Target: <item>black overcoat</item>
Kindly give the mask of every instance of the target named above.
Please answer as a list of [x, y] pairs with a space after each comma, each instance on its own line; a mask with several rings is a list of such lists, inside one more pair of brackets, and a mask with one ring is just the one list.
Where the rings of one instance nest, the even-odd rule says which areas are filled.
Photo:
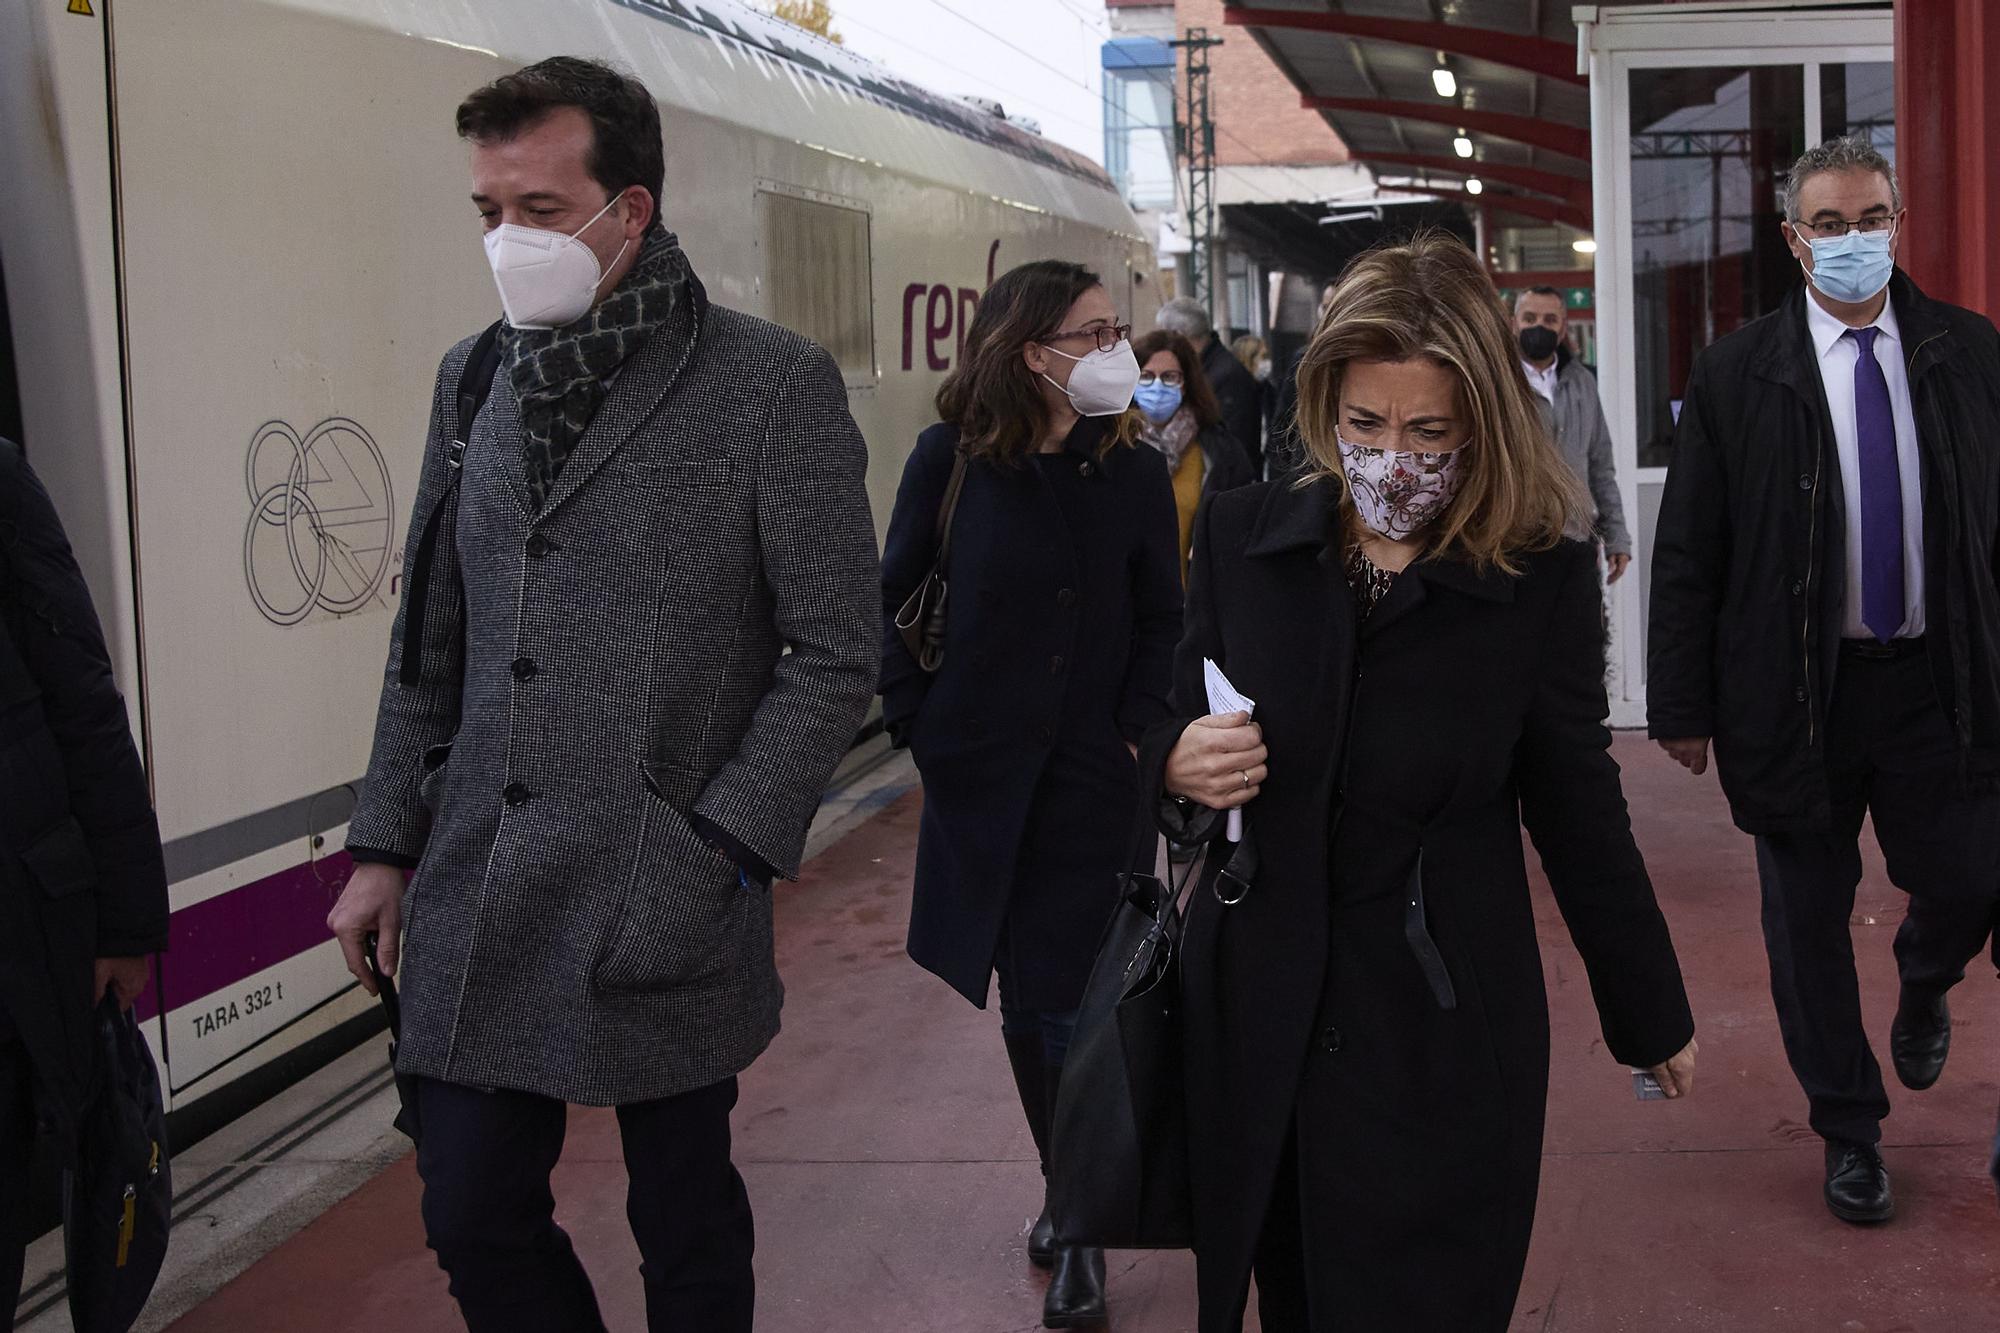
[[1099, 456], [1104, 421], [1085, 417], [1060, 455], [1013, 466], [971, 462], [953, 525], [944, 662], [935, 676], [919, 670], [893, 626], [894, 615], [934, 560], [936, 518], [958, 441], [958, 427], [942, 423], [924, 431], [907, 462], [885, 544], [883, 714], [891, 736], [912, 749], [925, 789], [909, 940], [910, 956], [983, 1008], [1003, 924], [1029, 991], [1011, 999], [1025, 1007], [1063, 1011], [1077, 1004], [1102, 930], [1116, 902], [1116, 875], [1133, 857], [1139, 808], [1136, 770], [1129, 748], [1165, 715], [1171, 655], [1181, 627], [1181, 587], [1174, 499], [1164, 459], [1152, 448], [1115, 446]]
[[94, 1061], [92, 974], [96, 957], [141, 957], [167, 947], [168, 897], [162, 850], [146, 778], [92, 602], [51, 499], [14, 443], [0, 439], [0, 658], [0, 1022], [11, 1021], [34, 1064], [39, 1124], [67, 1144]]
[[1262, 426], [1264, 413], [1264, 389], [1218, 336], [1212, 336], [1201, 353], [1203, 369], [1215, 394], [1222, 416], [1222, 424], [1241, 447], [1254, 475], [1261, 475], [1263, 454]]
[[1204, 501], [1220, 492], [1251, 484], [1257, 480], [1245, 448], [1221, 422], [1201, 430], [1196, 438], [1206, 461], [1201, 495]]
[[1610, 1054], [1603, 1076], [1665, 1061], [1689, 1042], [1693, 1028], [1672, 945], [1632, 835], [1604, 720], [1599, 594], [1592, 552], [1573, 542], [1527, 557], [1519, 578], [1426, 561], [1405, 572], [1361, 628], [1342, 570], [1331, 482], [1300, 490], [1270, 482], [1217, 496], [1197, 523], [1185, 636], [1175, 656], [1173, 718], [1150, 733], [1140, 760], [1156, 802], [1168, 752], [1186, 722], [1206, 711], [1201, 660], [1211, 656], [1254, 703], [1270, 751], [1268, 780], [1246, 816], [1261, 861], [1245, 900], [1229, 907], [1201, 891], [1189, 906], [1183, 977], [1201, 1331], [1235, 1330], [1287, 1138], [1295, 1132], [1314, 1329], [1497, 1331], [1506, 1328], [1525, 1260], [1536, 1197], [1548, 1066], [1547, 1006], [1520, 832], [1526, 824], [1588, 972]]
[[[1825, 829], [1832, 816], [1822, 737], [1837, 666], [1845, 583], [1844, 504], [1831, 424], [1801, 287], [1777, 311], [1712, 344], [1695, 362], [1682, 406], [1654, 544], [1648, 644], [1648, 727], [1655, 739], [1713, 738], [1719, 775], [1738, 827], [1754, 835]], [[1929, 660], [1969, 778], [1989, 788], [2000, 771], [2000, 452], [1993, 435], [2000, 413], [2000, 335], [1984, 316], [1927, 297], [1900, 271], [1889, 288], [1903, 339], [1920, 456]]]

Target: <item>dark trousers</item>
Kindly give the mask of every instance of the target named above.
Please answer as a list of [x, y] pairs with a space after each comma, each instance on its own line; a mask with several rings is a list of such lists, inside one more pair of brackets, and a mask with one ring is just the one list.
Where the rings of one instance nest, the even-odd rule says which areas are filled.
[[32, 1073], [26, 1048], [18, 1041], [5, 1013], [0, 1011], [0, 1314], [11, 1327], [20, 1292], [26, 1246], [36, 1228], [31, 1186], [34, 1147], [36, 1139], [32, 1089]]
[[[427, 1239], [446, 1274], [470, 1333], [602, 1333], [605, 1328], [588, 1278], [562, 1229], [554, 1221], [550, 1178], [565, 1139], [566, 1104], [525, 1092], [481, 1090], [424, 1078], [419, 1093], [424, 1138], [418, 1152]], [[738, 1096], [735, 1078], [684, 1095], [617, 1107], [628, 1180], [627, 1214], [641, 1255], [649, 1333], [751, 1333], [754, 1304], [752, 1215], [743, 1182], [730, 1160], [729, 1114]]]
[[1895, 660], [1872, 660], [1843, 652], [1825, 729], [1824, 744], [1832, 802], [1832, 826], [1824, 832], [1759, 837], [1757, 844], [1763, 922], [1777, 1014], [1789, 1061], [1810, 1102], [1810, 1126], [1823, 1137], [1876, 1143], [1890, 1104], [1864, 1028], [1849, 925], [1862, 868], [1858, 842], [1864, 816], [1871, 817], [1891, 881], [1910, 896], [1908, 913], [1893, 942], [1904, 995], [1916, 1001], [1935, 999], [1958, 981], [1991, 932], [2000, 891], [2000, 794], [1969, 795], [1962, 787], [1957, 747], [1922, 652]]

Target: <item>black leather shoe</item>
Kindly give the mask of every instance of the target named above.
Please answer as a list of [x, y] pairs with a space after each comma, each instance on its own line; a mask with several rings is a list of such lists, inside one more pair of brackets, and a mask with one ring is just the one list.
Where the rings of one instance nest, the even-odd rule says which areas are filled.
[[1949, 1008], [1945, 997], [1940, 996], [1928, 1001], [1912, 1001], [1906, 996], [1900, 1004], [1890, 1030], [1890, 1046], [1895, 1069], [1900, 1081], [1911, 1090], [1925, 1090], [1935, 1084], [1943, 1069], [1949, 1049], [1951, 1033]]
[[1045, 1299], [1043, 1327], [1053, 1329], [1094, 1327], [1107, 1319], [1105, 1295], [1105, 1261], [1102, 1249], [1082, 1246], [1059, 1246], [1056, 1251], [1054, 1272]]
[[1046, 1204], [1029, 1234], [1027, 1244], [1027, 1255], [1034, 1266], [1044, 1269], [1052, 1268], [1055, 1262], [1056, 1250], [1051, 1216]]
[[1828, 1140], [1825, 1149], [1825, 1200], [1830, 1211], [1841, 1220], [1856, 1223], [1874, 1223], [1888, 1221], [1895, 1212], [1889, 1176], [1877, 1146], [1842, 1140]]

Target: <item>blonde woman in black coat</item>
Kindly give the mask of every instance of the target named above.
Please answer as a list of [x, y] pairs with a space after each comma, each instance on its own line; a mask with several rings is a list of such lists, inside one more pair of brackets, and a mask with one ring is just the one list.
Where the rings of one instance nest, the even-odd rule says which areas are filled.
[[[1258, 859], [1247, 889], [1197, 893], [1190, 908], [1183, 968], [1201, 1333], [1239, 1329], [1254, 1271], [1264, 1333], [1501, 1333], [1509, 1324], [1533, 1225], [1548, 1070], [1547, 1002], [1520, 835], [1527, 826], [1589, 974], [1608, 1049], [1605, 1078], [1648, 1067], [1671, 1098], [1692, 1087], [1694, 1031], [1672, 944], [1632, 836], [1606, 729], [1597, 580], [1591, 551], [1561, 537], [1581, 497], [1539, 424], [1498, 299], [1477, 261], [1458, 241], [1439, 235], [1363, 256], [1342, 280], [1300, 367], [1300, 428], [1311, 458], [1305, 478], [1229, 491], [1206, 506], [1194, 540], [1186, 635], [1175, 658], [1175, 718], [1151, 732], [1141, 759], [1170, 835], [1198, 840], [1240, 806]], [[1255, 718], [1203, 716], [1205, 657], [1256, 703]]]

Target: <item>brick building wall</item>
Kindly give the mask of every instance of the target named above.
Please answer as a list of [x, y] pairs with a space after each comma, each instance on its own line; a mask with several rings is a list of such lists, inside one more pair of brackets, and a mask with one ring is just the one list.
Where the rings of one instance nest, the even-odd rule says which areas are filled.
[[1248, 29], [1224, 27], [1222, 0], [1175, 0], [1177, 26], [1183, 34], [1189, 27], [1206, 27], [1212, 36], [1222, 36], [1225, 44], [1210, 51], [1212, 113], [1217, 126], [1216, 157], [1220, 165], [1253, 165], [1262, 162], [1290, 165], [1337, 165], [1349, 159], [1344, 145], [1319, 113], [1301, 108], [1298, 90], [1257, 44]]

